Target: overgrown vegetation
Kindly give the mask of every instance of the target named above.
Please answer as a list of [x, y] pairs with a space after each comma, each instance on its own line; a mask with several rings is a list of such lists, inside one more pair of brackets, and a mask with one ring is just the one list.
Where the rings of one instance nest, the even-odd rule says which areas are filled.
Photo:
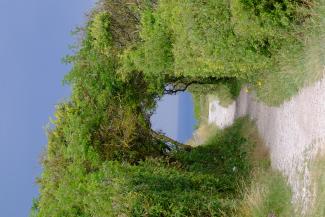
[[233, 216], [240, 203], [242, 193], [240, 186], [250, 185], [251, 173], [258, 168], [268, 168], [266, 155], [258, 153], [256, 135], [252, 123], [245, 119], [240, 119], [232, 127], [219, 132], [205, 144], [189, 151], [183, 150], [173, 151], [166, 157], [149, 157], [135, 164], [117, 161], [102, 161], [94, 158], [89, 162], [83, 162], [79, 159], [74, 159], [70, 156], [69, 162], [60, 162], [52, 160], [56, 165], [46, 163], [44, 173], [41, 180], [41, 196], [37, 206], [38, 212], [37, 216], [150, 216]]
[[271, 216], [282, 217], [293, 216], [294, 210], [291, 201], [292, 197], [291, 193], [291, 189], [282, 175], [269, 169], [256, 172], [256, 177], [254, 177], [252, 184], [247, 190], [244, 194], [244, 198], [239, 208], [238, 212], [236, 216], [245, 217], [260, 217]]
[[[169, 84], [175, 89], [184, 89], [190, 84], [215, 84], [224, 79], [230, 79], [248, 83], [257, 90], [259, 97], [269, 104], [279, 104], [293, 95], [304, 85], [307, 77], [314, 77], [306, 67], [302, 66], [309, 59], [307, 49], [312, 41], [322, 39], [324, 35], [323, 29], [324, 1], [259, 1], [229, 0], [207, 1], [180, 1], [160, 0], [154, 8], [145, 10], [142, 15], [140, 33], [141, 41], [124, 53], [125, 65], [128, 70], [133, 69], [141, 71], [154, 82], [161, 82]], [[312, 55], [319, 59], [318, 65], [322, 66], [324, 62], [324, 56], [314, 52]]]
[[[40, 196], [34, 203], [31, 215], [41, 217], [172, 216], [235, 216], [244, 197], [239, 186], [250, 186], [252, 179], [252, 171], [263, 166], [264, 159], [256, 160], [254, 153], [258, 143], [253, 136], [252, 123], [242, 118], [233, 126], [214, 136], [202, 147], [192, 148], [179, 143], [151, 129], [150, 118], [155, 109], [157, 100], [164, 94], [172, 94], [190, 89], [198, 95], [215, 91], [225, 103], [239, 93], [241, 83], [245, 82], [258, 88], [258, 95], [269, 103], [276, 103], [294, 94], [284, 87], [276, 101], [268, 101], [269, 92], [279, 87], [273, 81], [284, 78], [284, 83], [300, 74], [282, 74], [282, 67], [295, 62], [296, 57], [304, 52], [309, 31], [318, 28], [323, 1], [305, 1], [283, 0], [268, 1], [242, 0], [188, 0], [101, 0], [89, 16], [89, 22], [81, 29], [82, 39], [74, 55], [66, 57], [65, 61], [73, 66], [64, 81], [73, 88], [70, 100], [57, 106], [53, 126], [48, 133], [48, 146], [42, 160], [44, 171], [37, 181], [40, 185]], [[263, 204], [264, 213], [271, 211], [283, 213], [276, 200], [269, 204]], [[268, 191], [273, 198], [282, 197], [282, 188], [271, 185]]]

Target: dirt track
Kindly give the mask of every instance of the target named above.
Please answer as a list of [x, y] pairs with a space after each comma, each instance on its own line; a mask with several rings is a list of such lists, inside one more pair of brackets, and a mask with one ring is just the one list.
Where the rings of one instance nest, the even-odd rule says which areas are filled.
[[[221, 112], [231, 119], [242, 116], [248, 115], [255, 120], [259, 132], [265, 143], [269, 147], [273, 169], [274, 168], [279, 170], [287, 177], [293, 191], [293, 202], [297, 204], [303, 204], [300, 206], [296, 206], [299, 212], [303, 215], [308, 209], [313, 198], [312, 185], [308, 168], [308, 163], [315, 156], [318, 151], [324, 152], [325, 146], [325, 78], [310, 86], [301, 90], [300, 93], [287, 102], [278, 107], [270, 107], [256, 101], [253, 94], [249, 94], [242, 90], [236, 102], [236, 110], [231, 105], [228, 111]], [[222, 118], [218, 121], [215, 117], [219, 115], [218, 111], [223, 110], [217, 106], [218, 102], [214, 101], [210, 101], [209, 122], [221, 126], [232, 121], [227, 119]], [[235, 115], [231, 115], [234, 111]]]

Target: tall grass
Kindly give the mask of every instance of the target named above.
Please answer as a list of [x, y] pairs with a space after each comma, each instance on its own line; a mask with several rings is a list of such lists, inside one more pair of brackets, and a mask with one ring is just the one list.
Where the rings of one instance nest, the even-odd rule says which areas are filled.
[[318, 156], [318, 158], [311, 164], [311, 168], [312, 182], [314, 186], [314, 196], [315, 196], [312, 209], [309, 210], [309, 214], [308, 217], [324, 217], [325, 215], [325, 156]]
[[253, 86], [257, 93], [258, 98], [270, 105], [277, 105], [297, 94], [301, 88], [312, 84], [323, 77], [325, 64], [325, 0], [318, 1], [310, 1], [313, 7], [309, 13], [311, 14], [311, 18], [305, 24], [300, 27], [301, 35], [305, 35], [300, 40], [302, 45], [298, 46], [289, 43], [285, 45], [278, 54], [279, 60], [271, 72], [266, 71], [256, 76], [256, 82], [250, 84]]
[[293, 215], [293, 208], [291, 202], [291, 190], [287, 183], [285, 179], [281, 174], [269, 169], [265, 171], [261, 170], [257, 171], [256, 176], [252, 182], [251, 186], [245, 190], [244, 194], [244, 198], [242, 203], [236, 215], [242, 217], [266, 217], [270, 216], [283, 217], [288, 217]]

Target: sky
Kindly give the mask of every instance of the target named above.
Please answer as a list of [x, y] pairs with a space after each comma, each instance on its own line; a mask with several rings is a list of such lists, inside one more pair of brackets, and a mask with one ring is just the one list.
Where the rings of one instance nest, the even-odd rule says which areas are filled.
[[168, 136], [180, 142], [185, 143], [192, 137], [192, 134], [196, 124], [196, 119], [195, 121], [194, 115], [193, 100], [191, 94], [184, 92], [176, 95], [168, 95], [164, 96], [158, 104], [155, 114], [151, 117], [152, 124], [152, 128], [156, 130], [164, 133]]
[[39, 156], [46, 143], [46, 138], [44, 128], [53, 112], [56, 104], [69, 95], [69, 89], [61, 85], [62, 78], [69, 68], [61, 63], [62, 57], [69, 53], [69, 45], [73, 44], [74, 38], [69, 34], [77, 25], [81, 25], [86, 20], [84, 15], [94, 3], [88, 0], [0, 0], [0, 123], [0, 169], [1, 173], [0, 184], [0, 216], [7, 217], [24, 217], [28, 215], [32, 200], [37, 194], [37, 187], [34, 180], [40, 174]]
[[[70, 92], [68, 87], [62, 86], [62, 79], [69, 70], [69, 66], [62, 64], [62, 57], [69, 53], [69, 45], [73, 44], [75, 40], [70, 33], [76, 26], [82, 26], [86, 19], [85, 14], [94, 4], [95, 0], [0, 0], [0, 129], [0, 169], [1, 173], [0, 184], [0, 216], [7, 217], [23, 217], [28, 216], [33, 197], [38, 195], [38, 189], [34, 179], [40, 174], [39, 157], [47, 142], [44, 128], [53, 114], [56, 104], [68, 97]], [[180, 129], [180, 122], [194, 123], [187, 119], [192, 117], [191, 97], [186, 93], [180, 96], [166, 97], [159, 103], [159, 107], [153, 120], [155, 128], [160, 129], [175, 139], [185, 141], [192, 134], [192, 126]], [[180, 104], [185, 108], [180, 117]]]

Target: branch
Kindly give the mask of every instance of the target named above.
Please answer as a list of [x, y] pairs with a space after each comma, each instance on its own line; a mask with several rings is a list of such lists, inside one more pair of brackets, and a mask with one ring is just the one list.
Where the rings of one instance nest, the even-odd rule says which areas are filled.
[[226, 78], [216, 78], [212, 77], [202, 78], [198, 78], [195, 80], [189, 80], [183, 77], [179, 78], [176, 78], [174, 77], [169, 79], [170, 83], [164, 90], [164, 94], [168, 94], [171, 95], [176, 94], [179, 92], [183, 92], [187, 90], [191, 85], [196, 84], [215, 84], [225, 79]]
[[190, 150], [191, 148], [191, 146], [183, 144], [177, 141], [173, 140], [173, 139], [155, 131], [151, 129], [151, 135], [156, 139], [166, 144], [166, 148], [170, 151], [173, 149], [176, 149], [181, 150], [179, 149], [186, 150]]
[[186, 91], [189, 86], [193, 84], [194, 84], [194, 82], [191, 82], [186, 84], [181, 84], [185, 87], [180, 88], [176, 88], [174, 87], [178, 85], [172, 85], [174, 86], [170, 89], [166, 89], [164, 90], [164, 94], [166, 94], [173, 95], [179, 93], [177, 92], [182, 92]]

